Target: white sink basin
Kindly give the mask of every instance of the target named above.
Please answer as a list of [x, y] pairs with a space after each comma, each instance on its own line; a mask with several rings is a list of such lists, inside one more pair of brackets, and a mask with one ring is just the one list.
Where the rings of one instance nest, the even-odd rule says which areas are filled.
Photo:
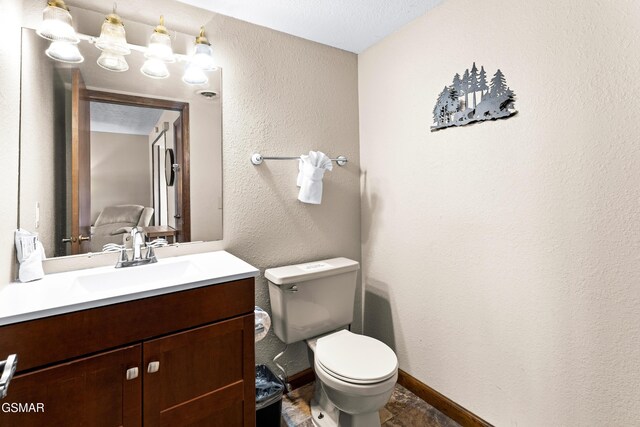
[[96, 272], [92, 274], [82, 275], [76, 278], [73, 283], [74, 286], [91, 293], [98, 292], [110, 292], [116, 290], [122, 290], [128, 288], [135, 288], [151, 283], [157, 285], [161, 285], [167, 282], [180, 283], [200, 273], [200, 271], [189, 259], [168, 263], [160, 263], [114, 269], [107, 271]]
[[113, 304], [237, 280], [258, 276], [259, 270], [225, 251], [216, 251], [161, 259], [157, 263], [116, 269], [112, 266], [101, 267], [46, 275], [42, 280], [26, 283], [14, 282], [0, 286], [0, 325], [3, 325]]

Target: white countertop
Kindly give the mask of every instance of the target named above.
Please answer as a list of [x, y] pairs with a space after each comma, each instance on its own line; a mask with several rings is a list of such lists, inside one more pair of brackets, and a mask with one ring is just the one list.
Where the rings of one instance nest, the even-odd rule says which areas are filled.
[[116, 269], [112, 266], [73, 271], [46, 275], [42, 280], [26, 283], [15, 282], [0, 286], [0, 325], [4, 325], [113, 304], [242, 279], [255, 277], [259, 274], [259, 270], [226, 251], [211, 252], [160, 259], [154, 264]]

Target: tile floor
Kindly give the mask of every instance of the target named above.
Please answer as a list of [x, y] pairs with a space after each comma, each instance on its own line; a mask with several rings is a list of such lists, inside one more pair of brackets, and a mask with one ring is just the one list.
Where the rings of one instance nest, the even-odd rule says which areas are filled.
[[[397, 384], [389, 402], [380, 412], [381, 423], [383, 427], [459, 427], [459, 424], [449, 418], [419, 398], [401, 385]], [[295, 390], [287, 396], [283, 397], [281, 427], [313, 427], [310, 411], [309, 402], [313, 394], [314, 387], [312, 383]]]

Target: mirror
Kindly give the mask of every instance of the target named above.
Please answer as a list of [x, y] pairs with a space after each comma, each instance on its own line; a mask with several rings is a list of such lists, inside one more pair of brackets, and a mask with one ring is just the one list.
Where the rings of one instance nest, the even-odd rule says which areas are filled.
[[[221, 70], [207, 72], [208, 85], [191, 86], [181, 82], [185, 63], [168, 64], [170, 77], [162, 80], [146, 77], [139, 71], [145, 59], [142, 52], [134, 51], [126, 57], [129, 67], [127, 72], [114, 72], [103, 69], [95, 63], [101, 52], [89, 42], [81, 41], [78, 47], [85, 60], [79, 64], [67, 64], [52, 60], [44, 54], [50, 43], [36, 35], [34, 30], [22, 29], [21, 129], [20, 150], [19, 227], [38, 232], [48, 257], [61, 256], [101, 251], [103, 244], [123, 242], [132, 226], [141, 226], [152, 237], [162, 236], [173, 242], [218, 240], [222, 238]], [[192, 37], [176, 33], [174, 45], [193, 43]], [[152, 27], [132, 23], [127, 25], [127, 33], [141, 26], [140, 32], [150, 34]]]

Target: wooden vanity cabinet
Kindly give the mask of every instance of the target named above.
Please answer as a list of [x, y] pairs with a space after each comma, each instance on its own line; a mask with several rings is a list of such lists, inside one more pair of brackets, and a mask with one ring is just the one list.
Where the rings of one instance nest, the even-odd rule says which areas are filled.
[[[0, 354], [18, 353], [18, 373], [10, 383], [7, 397], [0, 401], [0, 426], [125, 426], [208, 426], [255, 426], [254, 295], [254, 278], [246, 279], [19, 323], [0, 327]], [[33, 412], [11, 412], [19, 404], [34, 404]], [[38, 403], [44, 404], [44, 412], [38, 410]]]
[[[140, 424], [141, 376], [127, 381], [123, 372], [140, 365], [141, 345], [135, 345], [39, 370], [18, 376], [11, 381], [7, 397], [0, 402], [0, 425], [5, 427], [82, 426], [135, 426]], [[18, 404], [27, 405], [28, 412], [10, 412], [19, 409]]]

